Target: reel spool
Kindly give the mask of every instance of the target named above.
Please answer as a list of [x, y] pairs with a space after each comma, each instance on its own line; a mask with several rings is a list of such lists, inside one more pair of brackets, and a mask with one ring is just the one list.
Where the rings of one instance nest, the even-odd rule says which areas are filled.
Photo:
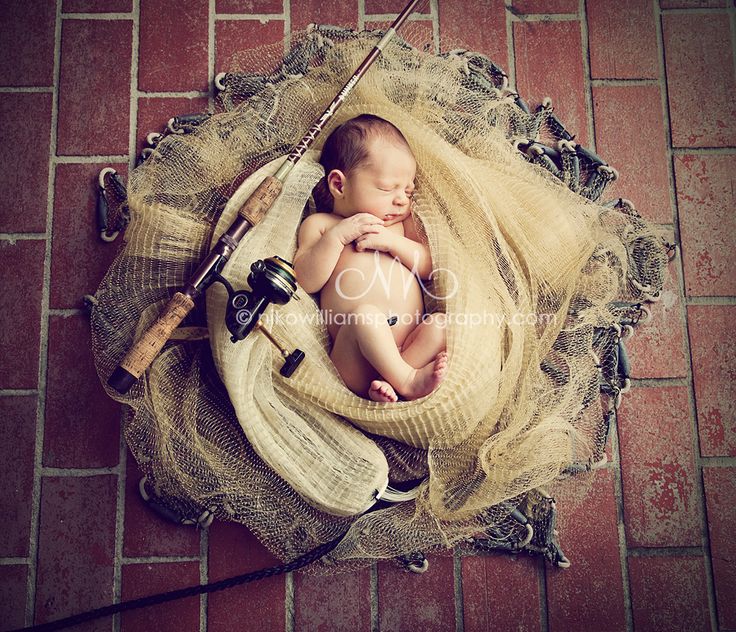
[[296, 348], [291, 354], [284, 348], [262, 322], [261, 316], [270, 303], [282, 305], [287, 303], [292, 297], [298, 300], [295, 274], [291, 263], [280, 257], [274, 256], [264, 260], [257, 260], [251, 264], [251, 271], [247, 280], [251, 290], [234, 291], [230, 283], [218, 273], [213, 280], [222, 283], [228, 292], [229, 297], [226, 312], [225, 321], [233, 343], [243, 339], [254, 330], [260, 330], [279, 351], [285, 360], [279, 374], [290, 378], [305, 356], [304, 352]]

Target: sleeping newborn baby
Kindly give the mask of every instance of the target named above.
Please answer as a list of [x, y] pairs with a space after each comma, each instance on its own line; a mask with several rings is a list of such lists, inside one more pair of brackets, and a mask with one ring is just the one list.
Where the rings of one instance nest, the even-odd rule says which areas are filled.
[[381, 402], [395, 402], [400, 396], [409, 401], [430, 394], [444, 379], [447, 369], [446, 339], [443, 324], [437, 315], [425, 316], [421, 280], [429, 278], [432, 268], [429, 247], [420, 240], [412, 211], [416, 162], [405, 138], [393, 124], [376, 116], [365, 114], [348, 121], [334, 130], [325, 143], [320, 160], [327, 174], [320, 185], [328, 189], [333, 212], [319, 212], [307, 217], [300, 226], [294, 266], [298, 283], [309, 293], [320, 292], [321, 309], [333, 344], [330, 357], [347, 386], [357, 395]]

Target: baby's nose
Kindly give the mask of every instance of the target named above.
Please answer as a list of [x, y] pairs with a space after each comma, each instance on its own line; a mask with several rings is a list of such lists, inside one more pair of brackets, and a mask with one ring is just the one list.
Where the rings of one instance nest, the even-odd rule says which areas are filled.
[[402, 192], [397, 195], [395, 199], [395, 203], [403, 206], [409, 203], [411, 197], [404, 192]]

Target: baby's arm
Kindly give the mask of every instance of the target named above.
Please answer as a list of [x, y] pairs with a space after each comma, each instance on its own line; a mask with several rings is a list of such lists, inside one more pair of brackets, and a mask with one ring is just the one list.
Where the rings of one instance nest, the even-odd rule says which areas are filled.
[[413, 272], [421, 279], [428, 279], [432, 271], [432, 264], [430, 251], [419, 235], [412, 216], [408, 216], [402, 223], [404, 236], [384, 226], [375, 234], [366, 234], [356, 239], [356, 250], [363, 252], [367, 250], [375, 250], [387, 253], [400, 260], [402, 264]]
[[344, 247], [359, 236], [379, 231], [382, 221], [369, 213], [360, 213], [342, 220], [328, 228], [329, 216], [318, 213], [306, 218], [300, 228], [298, 236], [298, 248], [294, 261], [294, 268], [298, 282], [307, 293], [317, 292], [326, 284], [335, 268]]
[[432, 265], [431, 254], [428, 245], [425, 244], [418, 233], [413, 215], [412, 213], [403, 221], [404, 231], [404, 237], [398, 236], [392, 245], [390, 252], [393, 256], [399, 258], [402, 263], [408, 268], [413, 270], [420, 279], [428, 279], [432, 271]]
[[298, 247], [294, 260], [294, 268], [297, 280], [300, 286], [308, 293], [318, 292], [326, 283], [333, 271], [343, 248], [342, 244], [332, 231], [326, 230], [327, 226], [326, 217], [322, 214], [314, 214], [307, 217], [301, 224], [298, 235]]

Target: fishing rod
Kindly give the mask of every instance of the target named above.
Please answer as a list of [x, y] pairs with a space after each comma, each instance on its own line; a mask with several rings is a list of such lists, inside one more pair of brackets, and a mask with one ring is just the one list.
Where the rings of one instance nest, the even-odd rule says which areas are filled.
[[[354, 88], [412, 12], [420, 0], [410, 1], [318, 119], [312, 125], [273, 176], [267, 176], [239, 209], [237, 217], [198, 267], [182, 290], [175, 293], [153, 323], [133, 345], [108, 379], [108, 385], [121, 394], [127, 393], [153, 361], [179, 325], [194, 307], [196, 298], [215, 282], [223, 282], [220, 273], [245, 234], [260, 222], [279, 196], [287, 176], [319, 135]], [[291, 270], [282, 264], [282, 268], [290, 275]]]

